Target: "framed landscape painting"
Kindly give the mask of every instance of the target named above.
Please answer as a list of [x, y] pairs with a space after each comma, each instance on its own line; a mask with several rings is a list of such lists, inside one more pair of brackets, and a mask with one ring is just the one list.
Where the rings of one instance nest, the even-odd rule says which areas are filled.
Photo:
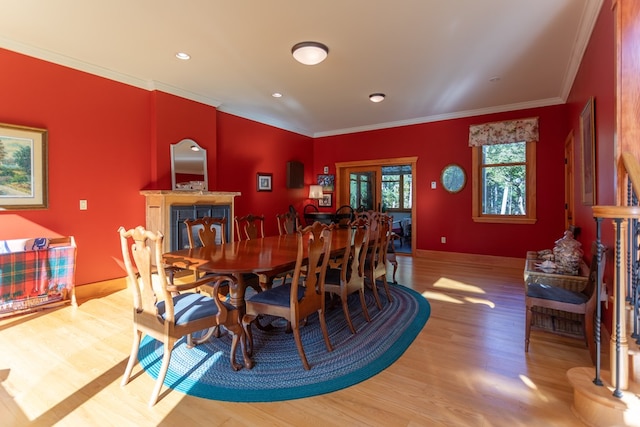
[[47, 187], [48, 183], [47, 156], [47, 130], [6, 124], [0, 124], [0, 209], [46, 209], [48, 201]]

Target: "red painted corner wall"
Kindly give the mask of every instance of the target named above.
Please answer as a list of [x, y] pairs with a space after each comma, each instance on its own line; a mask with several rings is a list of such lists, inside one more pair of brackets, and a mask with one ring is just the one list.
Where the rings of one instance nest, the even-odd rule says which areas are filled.
[[151, 181], [146, 189], [171, 189], [171, 173], [170, 145], [187, 138], [195, 141], [202, 147], [207, 150], [208, 184], [210, 189], [215, 189], [217, 185], [216, 179], [217, 149], [217, 121], [216, 108], [201, 103], [158, 91], [153, 91], [150, 96], [152, 147], [152, 172]]
[[[0, 66], [2, 73], [0, 80], [0, 122], [42, 128], [48, 130], [48, 210], [21, 210], [0, 212], [0, 239], [18, 232], [24, 237], [37, 237], [43, 227], [58, 235], [74, 235], [78, 248], [76, 282], [82, 284], [123, 276], [123, 271], [118, 260], [120, 249], [116, 231], [120, 225], [129, 226], [145, 223], [144, 200], [138, 193], [150, 180], [150, 140], [149, 91], [130, 86], [6, 50], [0, 48]], [[80, 199], [88, 200], [88, 211], [79, 211]], [[18, 216], [22, 230], [15, 230], [11, 228]]]
[[[308, 198], [309, 186], [315, 177], [312, 172], [313, 164], [313, 145], [311, 138], [226, 113], [218, 112], [218, 136], [217, 191], [238, 191], [243, 194], [235, 199], [235, 212], [238, 217], [251, 213], [265, 216], [265, 235], [274, 235], [278, 233], [275, 214], [287, 212], [289, 205], [293, 205], [301, 215], [304, 204], [311, 202]], [[286, 187], [286, 163], [294, 160], [304, 163], [305, 185], [303, 189], [290, 189]], [[257, 172], [272, 173], [272, 191], [267, 192], [257, 191]]]
[[[208, 150], [209, 182], [212, 187], [216, 187], [216, 108], [162, 92], [145, 90], [6, 50], [0, 49], [1, 80], [0, 123], [37, 127], [48, 130], [48, 183], [49, 207], [44, 210], [0, 212], [0, 240], [18, 234], [22, 237], [38, 237], [45, 229], [57, 235], [74, 235], [78, 248], [76, 281], [79, 285], [124, 276], [117, 230], [121, 226], [128, 228], [145, 223], [145, 199], [138, 193], [142, 189], [171, 189], [170, 145], [184, 138], [192, 138]], [[87, 199], [88, 209], [80, 212], [78, 202]], [[21, 224], [21, 230], [13, 229], [16, 223]]]

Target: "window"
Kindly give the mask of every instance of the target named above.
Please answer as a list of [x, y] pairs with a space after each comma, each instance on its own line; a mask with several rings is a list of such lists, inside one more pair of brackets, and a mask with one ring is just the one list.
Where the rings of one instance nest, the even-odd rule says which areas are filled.
[[375, 183], [373, 172], [350, 173], [350, 206], [357, 208], [361, 207], [367, 210], [374, 209], [373, 202], [374, 199], [373, 194], [374, 190], [373, 186]]
[[411, 192], [412, 186], [412, 173], [410, 164], [401, 166], [382, 167], [382, 201], [383, 211], [410, 211], [412, 206], [412, 196]]
[[[524, 121], [500, 122], [477, 126], [475, 132], [470, 127], [470, 145], [472, 145], [472, 167], [473, 193], [472, 212], [473, 220], [477, 222], [516, 223], [536, 223], [535, 184], [535, 168], [537, 133], [537, 119], [529, 119]], [[472, 143], [473, 136], [479, 136], [478, 127], [484, 127], [480, 138]], [[530, 129], [525, 128], [530, 125]]]

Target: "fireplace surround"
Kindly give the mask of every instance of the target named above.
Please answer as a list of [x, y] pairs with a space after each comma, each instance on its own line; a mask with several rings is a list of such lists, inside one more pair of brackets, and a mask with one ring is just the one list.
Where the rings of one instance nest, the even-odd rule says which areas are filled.
[[[228, 242], [234, 237], [234, 200], [236, 196], [240, 196], [241, 192], [194, 191], [184, 190], [143, 190], [139, 192], [146, 198], [146, 229], [155, 232], [161, 231], [165, 237], [163, 250], [167, 252], [181, 248], [180, 237], [177, 229], [179, 220], [184, 221], [183, 215], [214, 216], [218, 217], [225, 216], [227, 220], [226, 235]], [[174, 213], [174, 219], [172, 222], [172, 209]]]

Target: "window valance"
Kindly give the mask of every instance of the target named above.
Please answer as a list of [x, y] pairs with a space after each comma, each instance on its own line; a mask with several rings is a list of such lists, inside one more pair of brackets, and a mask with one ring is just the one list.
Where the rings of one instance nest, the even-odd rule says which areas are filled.
[[511, 143], [523, 141], [527, 142], [534, 141], [538, 141], [539, 134], [538, 121], [538, 117], [517, 120], [494, 122], [469, 126], [469, 146], [473, 147], [476, 146]]

